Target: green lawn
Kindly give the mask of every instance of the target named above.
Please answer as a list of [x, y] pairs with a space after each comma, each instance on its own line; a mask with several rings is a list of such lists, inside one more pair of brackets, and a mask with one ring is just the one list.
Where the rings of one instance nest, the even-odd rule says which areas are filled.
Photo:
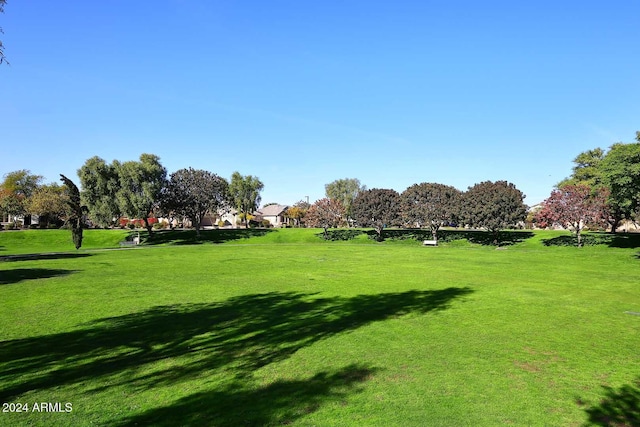
[[[640, 277], [640, 235], [590, 235], [584, 248], [569, 247], [565, 232], [507, 233], [501, 249], [487, 245], [483, 233], [448, 231], [440, 247], [424, 247], [405, 232], [391, 230], [389, 240], [376, 244], [367, 233], [336, 231], [330, 243], [316, 237], [322, 230], [206, 231], [199, 242], [192, 233], [165, 232], [138, 248], [112, 250], [129, 232], [88, 229], [82, 250], [73, 251], [68, 230], [0, 232], [0, 400], [7, 411], [19, 404], [28, 405], [27, 413], [0, 412], [0, 425], [74, 426], [95, 425], [223, 426], [264, 425], [336, 426], [527, 426], [640, 425], [640, 314]], [[71, 412], [44, 412], [32, 410], [43, 401], [64, 410], [71, 403]]]

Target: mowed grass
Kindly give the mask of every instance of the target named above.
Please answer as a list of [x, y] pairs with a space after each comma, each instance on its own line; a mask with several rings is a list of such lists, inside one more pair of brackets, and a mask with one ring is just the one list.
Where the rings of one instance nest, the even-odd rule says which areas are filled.
[[[68, 231], [0, 232], [0, 401], [7, 410], [26, 404], [28, 412], [0, 412], [0, 425], [85, 425], [236, 426], [243, 425], [360, 426], [537, 426], [638, 425], [640, 398], [640, 312], [640, 242], [636, 236], [594, 237], [595, 245], [582, 248], [564, 246], [566, 233], [511, 234], [510, 244], [498, 250], [470, 234], [453, 237], [439, 247], [422, 247], [418, 241], [400, 237], [378, 244], [363, 234], [328, 243], [317, 237], [319, 230], [207, 232], [198, 243], [189, 233], [158, 235], [150, 245], [132, 249], [95, 250], [115, 246], [127, 232], [88, 230], [86, 250], [49, 254], [71, 247]], [[34, 403], [62, 409], [70, 402], [71, 412], [33, 412]]]

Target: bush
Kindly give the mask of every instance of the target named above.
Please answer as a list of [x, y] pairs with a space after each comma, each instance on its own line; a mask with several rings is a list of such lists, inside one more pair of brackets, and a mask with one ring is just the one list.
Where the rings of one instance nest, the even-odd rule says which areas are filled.
[[132, 222], [131, 222], [126, 225], [127, 227], [128, 228], [132, 230], [135, 228], [135, 224]]
[[154, 230], [166, 229], [170, 225], [165, 221], [161, 221], [163, 222], [154, 222], [152, 226]]
[[8, 223], [5, 226], [7, 230], [12, 230], [16, 229], [16, 224], [12, 222]]

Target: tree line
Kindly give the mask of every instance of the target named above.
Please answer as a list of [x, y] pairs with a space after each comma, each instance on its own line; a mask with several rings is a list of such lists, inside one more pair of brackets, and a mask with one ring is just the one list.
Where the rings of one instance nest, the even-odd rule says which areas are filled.
[[558, 183], [547, 199], [542, 204], [532, 219], [541, 227], [559, 225], [569, 229], [576, 234], [578, 247], [582, 245], [581, 233], [586, 228], [609, 228], [614, 234], [621, 222], [625, 220], [637, 222], [640, 217], [640, 130], [636, 135], [636, 143], [615, 143], [607, 151], [597, 148], [580, 153], [573, 161], [574, 165], [571, 175]]
[[41, 225], [46, 227], [50, 225], [57, 227], [65, 223], [71, 228], [74, 242], [79, 249], [82, 241], [82, 230], [89, 219], [93, 225], [107, 228], [115, 226], [118, 219], [123, 217], [142, 220], [151, 238], [153, 234], [152, 218], [160, 217], [187, 219], [193, 224], [199, 236], [202, 220], [206, 214], [234, 207], [246, 217], [257, 209], [261, 200], [260, 193], [265, 185], [256, 177], [234, 172], [229, 181], [209, 171], [190, 168], [181, 169], [168, 175], [158, 156], [145, 153], [136, 161], [121, 162], [117, 160], [109, 163], [97, 156], [88, 159], [78, 171], [81, 191], [71, 179], [61, 175], [62, 186], [56, 183], [42, 184], [43, 177], [26, 170], [14, 171], [5, 175], [0, 187], [0, 212], [10, 217], [38, 215]]
[[[624, 219], [636, 221], [640, 214], [640, 132], [636, 132], [636, 143], [616, 143], [607, 151], [598, 148], [580, 153], [575, 159], [571, 176], [558, 183], [536, 212], [527, 212], [523, 193], [507, 181], [487, 181], [476, 184], [463, 191], [441, 183], [423, 183], [411, 185], [400, 194], [392, 189], [368, 189], [355, 178], [340, 179], [325, 185], [325, 197], [312, 204], [301, 201], [288, 208], [285, 214], [292, 225], [324, 228], [325, 238], [329, 228], [344, 226], [372, 227], [381, 241], [386, 227], [428, 228], [437, 242], [439, 228], [450, 225], [485, 229], [492, 233], [496, 244], [501, 230], [518, 227], [526, 220], [542, 228], [557, 225], [573, 230], [581, 245], [581, 232], [585, 227], [610, 228], [613, 233]], [[114, 161], [109, 163], [97, 156], [88, 159], [78, 171], [82, 191], [67, 177], [61, 176], [62, 184], [42, 184], [42, 177], [23, 170], [7, 173], [0, 185], [0, 213], [10, 216], [38, 215], [43, 226], [60, 226], [63, 221], [73, 230], [76, 247], [81, 243], [81, 230], [88, 217], [94, 225], [113, 228], [120, 217], [141, 219], [152, 237], [152, 224], [149, 218], [190, 219], [198, 235], [205, 215], [234, 207], [249, 226], [248, 217], [259, 208], [264, 184], [256, 177], [234, 172], [229, 181], [209, 171], [185, 168], [168, 175], [158, 156], [144, 153], [137, 161]]]
[[415, 184], [400, 193], [392, 189], [367, 189], [356, 179], [337, 180], [326, 186], [326, 197], [316, 201], [313, 205], [309, 206], [304, 217], [305, 223], [310, 226], [324, 228], [325, 239], [329, 228], [341, 226], [351, 226], [370, 227], [375, 230], [378, 240], [383, 240], [384, 230], [388, 227], [429, 228], [433, 238], [437, 243], [439, 229], [444, 226], [456, 226], [463, 225], [475, 228], [483, 228], [492, 233], [497, 245], [500, 229], [515, 228], [523, 224], [527, 211], [524, 201], [525, 196], [515, 185], [506, 181], [487, 181], [476, 184], [464, 192], [448, 185], [437, 183], [425, 183]]

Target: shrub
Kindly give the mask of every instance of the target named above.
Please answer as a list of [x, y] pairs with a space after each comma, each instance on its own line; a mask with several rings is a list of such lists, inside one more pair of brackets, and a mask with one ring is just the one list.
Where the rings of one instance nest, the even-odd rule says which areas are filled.
[[14, 230], [16, 228], [16, 224], [12, 222], [8, 223], [5, 226], [7, 230]]
[[163, 222], [154, 222], [152, 226], [154, 230], [164, 229], [168, 228], [169, 224], [165, 221], [161, 221]]
[[132, 230], [136, 227], [135, 226], [134, 222], [131, 222], [127, 224], [127, 227]]

